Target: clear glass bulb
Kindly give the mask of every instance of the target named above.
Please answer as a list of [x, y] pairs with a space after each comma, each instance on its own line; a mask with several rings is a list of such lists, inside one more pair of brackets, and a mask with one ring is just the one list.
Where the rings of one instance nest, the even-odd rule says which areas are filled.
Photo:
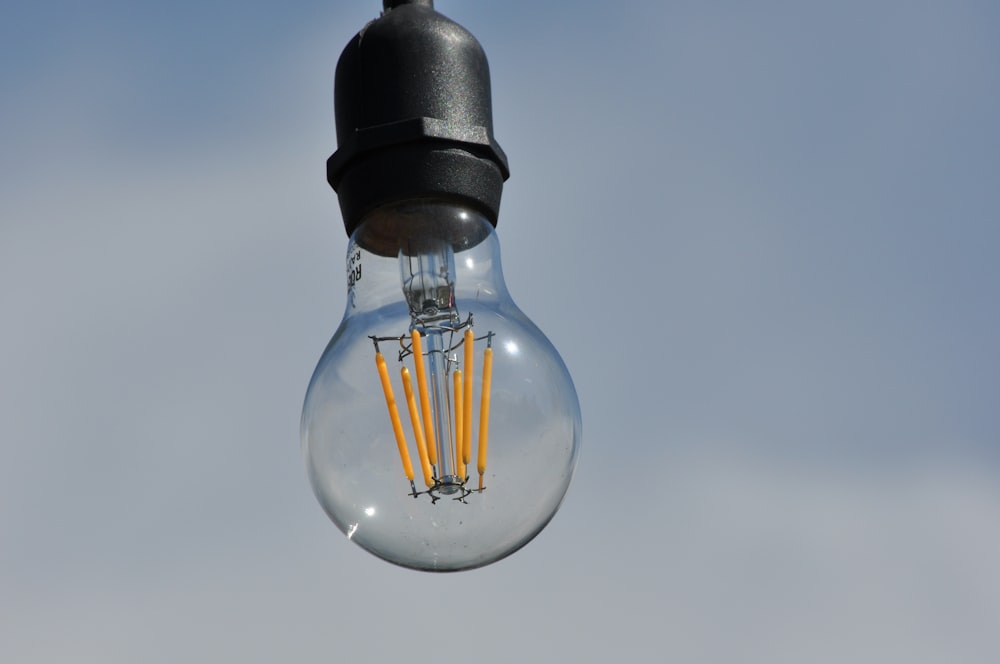
[[580, 408], [570, 375], [554, 346], [512, 301], [502, 277], [498, 239], [490, 223], [477, 212], [450, 202], [417, 202], [382, 208], [367, 216], [350, 239], [347, 258], [348, 294], [345, 316], [319, 362], [306, 394], [301, 429], [303, 451], [313, 489], [329, 517], [351, 540], [378, 557], [407, 568], [436, 571], [454, 571], [484, 566], [517, 551], [541, 531], [557, 511], [573, 475], [581, 438]]

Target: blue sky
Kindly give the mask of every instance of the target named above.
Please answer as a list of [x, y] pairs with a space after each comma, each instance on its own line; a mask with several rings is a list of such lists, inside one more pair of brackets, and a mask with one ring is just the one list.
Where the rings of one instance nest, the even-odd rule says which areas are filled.
[[443, 620], [457, 631], [456, 650], [481, 662], [558, 661], [991, 662], [1000, 646], [994, 625], [1000, 613], [1000, 276], [996, 256], [1000, 202], [1000, 11], [988, 2], [435, 3], [479, 37], [492, 63], [496, 135], [512, 162], [498, 227], [510, 292], [562, 352], [578, 386], [584, 421], [584, 450], [562, 511], [536, 541], [510, 559], [476, 572], [442, 577], [397, 570], [347, 543], [311, 496], [299, 454], [298, 417], [310, 372], [343, 313], [345, 237], [323, 162], [334, 149], [332, 70], [342, 47], [379, 9], [379, 3], [199, 3], [36, 3], [4, 8], [0, 29], [0, 308], [0, 660], [40, 662], [417, 660]]

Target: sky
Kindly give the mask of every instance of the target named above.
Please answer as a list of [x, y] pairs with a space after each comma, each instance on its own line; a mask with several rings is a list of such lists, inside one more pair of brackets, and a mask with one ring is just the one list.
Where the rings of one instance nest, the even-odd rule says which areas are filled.
[[553, 522], [527, 548], [488, 568], [448, 576], [413, 572], [379, 561], [352, 544], [328, 521], [309, 489], [299, 449], [300, 406], [314, 365], [344, 313], [346, 237], [323, 164], [336, 147], [331, 98], [334, 66], [344, 44], [381, 9], [379, 2], [54, 2], [5, 5], [0, 26], [0, 660], [7, 662], [410, 661], [443, 658], [481, 662], [994, 662], [1000, 647], [1000, 218], [1000, 8], [992, 2], [469, 2], [438, 0], [435, 7], [476, 34], [491, 61], [496, 137], [511, 161], [498, 227], [507, 283], [516, 301], [559, 348], [576, 382], [583, 415], [583, 448], [574, 483]]

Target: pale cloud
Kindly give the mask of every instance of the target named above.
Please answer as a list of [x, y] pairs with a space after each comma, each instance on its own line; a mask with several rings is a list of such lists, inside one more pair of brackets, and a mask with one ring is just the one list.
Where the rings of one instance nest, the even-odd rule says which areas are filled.
[[[603, 3], [556, 12], [522, 5], [473, 8], [438, 1], [438, 8], [481, 34], [496, 78], [498, 137], [513, 165], [498, 228], [513, 297], [560, 348], [577, 382], [585, 421], [581, 466], [561, 512], [536, 541], [508, 560], [473, 573], [442, 577], [401, 571], [366, 555], [329, 524], [310, 492], [298, 452], [298, 412], [311, 370], [342, 314], [344, 232], [322, 166], [333, 147], [331, 75], [340, 47], [379, 7], [322, 8], [255, 50], [253, 73], [229, 54], [233, 85], [202, 114], [184, 112], [162, 125], [130, 84], [142, 69], [142, 34], [96, 43], [81, 29], [70, 47], [6, 82], [17, 94], [3, 98], [4, 181], [0, 182], [0, 439], [0, 659], [7, 661], [173, 662], [188, 659], [387, 661], [423, 649], [446, 622], [463, 652], [484, 663], [525, 659], [810, 662], [987, 662], [999, 646], [988, 619], [1000, 614], [1000, 495], [997, 491], [995, 396], [998, 392], [996, 234], [996, 112], [994, 12], [970, 6], [900, 12], [902, 26], [859, 6], [774, 15], [685, 6], [626, 6], [611, 20]], [[179, 73], [161, 82], [189, 110], [199, 98]], [[808, 77], [818, 62], [828, 66], [823, 82]]]

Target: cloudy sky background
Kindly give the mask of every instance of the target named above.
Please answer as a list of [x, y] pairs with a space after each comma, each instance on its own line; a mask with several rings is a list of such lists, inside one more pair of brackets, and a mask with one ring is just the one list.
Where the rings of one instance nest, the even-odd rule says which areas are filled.
[[395, 568], [355, 548], [329, 523], [311, 494], [299, 455], [298, 422], [306, 381], [343, 312], [345, 238], [334, 194], [325, 184], [324, 160], [335, 148], [331, 78], [341, 48], [380, 8], [378, 1], [271, 3], [260, 1], [155, 2], [13, 3], [0, 13], [0, 656], [2, 662], [425, 661], [924, 662], [995, 662], [1000, 648], [1000, 238], [1000, 8], [992, 2], [436, 2], [436, 7], [477, 35], [492, 62], [496, 135], [512, 161], [499, 224], [507, 281], [516, 300], [561, 349], [577, 383], [584, 416], [584, 448], [576, 479], [559, 515], [534, 543], [505, 561], [479, 571], [439, 577]]

